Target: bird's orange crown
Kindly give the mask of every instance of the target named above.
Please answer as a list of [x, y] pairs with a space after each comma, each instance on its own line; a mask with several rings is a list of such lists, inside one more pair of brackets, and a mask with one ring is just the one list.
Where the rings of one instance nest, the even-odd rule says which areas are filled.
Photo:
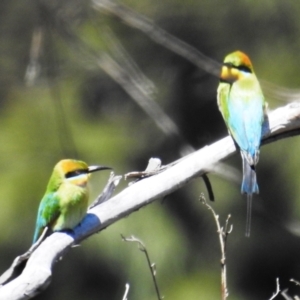
[[232, 67], [240, 68], [242, 67], [246, 67], [250, 69], [253, 73], [253, 69], [252, 64], [248, 56], [244, 53], [240, 51], [236, 51], [232, 53], [231, 53], [226, 56], [224, 60], [224, 64], [228, 64], [232, 65]]
[[58, 169], [64, 174], [65, 174], [76, 171], [77, 170], [84, 170], [88, 171], [88, 166], [85, 162], [77, 160], [69, 159], [63, 159], [57, 163], [54, 169]]

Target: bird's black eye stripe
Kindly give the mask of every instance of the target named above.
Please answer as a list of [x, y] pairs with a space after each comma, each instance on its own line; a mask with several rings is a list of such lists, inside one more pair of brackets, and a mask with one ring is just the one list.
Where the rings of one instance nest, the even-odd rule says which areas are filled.
[[77, 176], [82, 174], [86, 174], [88, 173], [88, 169], [80, 169], [82, 170], [77, 170], [71, 171], [66, 173], [65, 178], [69, 178]]
[[249, 73], [252, 73], [251, 69], [249, 67], [242, 65], [235, 68], [239, 69], [238, 70]]
[[230, 63], [223, 63], [223, 65], [228, 67], [230, 68], [234, 68], [244, 72], [251, 73], [252, 73], [251, 69], [248, 67], [244, 65], [236, 66], [234, 64]]

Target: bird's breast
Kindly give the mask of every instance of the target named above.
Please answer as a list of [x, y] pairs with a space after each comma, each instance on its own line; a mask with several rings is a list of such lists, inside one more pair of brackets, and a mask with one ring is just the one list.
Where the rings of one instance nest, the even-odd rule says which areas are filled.
[[64, 182], [61, 186], [58, 192], [59, 197], [60, 209], [60, 214], [54, 226], [54, 230], [71, 229], [80, 223], [86, 213], [88, 205], [88, 190], [86, 186], [82, 187], [79, 185], [72, 184], [69, 182]]
[[62, 199], [62, 203], [66, 204], [67, 205], [71, 205], [77, 203], [84, 202], [88, 201], [85, 199], [88, 197], [88, 193], [87, 182], [77, 180], [76, 185], [73, 181], [72, 183], [68, 182], [62, 184], [59, 190], [59, 194], [61, 199]]

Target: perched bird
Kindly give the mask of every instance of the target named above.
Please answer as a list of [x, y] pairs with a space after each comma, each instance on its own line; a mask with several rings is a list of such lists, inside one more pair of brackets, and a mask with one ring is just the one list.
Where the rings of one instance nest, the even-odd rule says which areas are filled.
[[87, 185], [90, 173], [101, 170], [110, 169], [110, 168], [103, 166], [88, 166], [85, 162], [71, 159], [65, 159], [58, 162], [55, 166], [47, 186], [45, 194], [40, 203], [38, 211], [36, 224], [33, 241], [34, 244], [38, 239], [45, 227], [49, 227], [53, 231], [72, 229], [81, 222], [87, 211], [89, 194]]
[[241, 51], [236, 51], [226, 56], [223, 63], [220, 76], [220, 81], [217, 92], [217, 97], [219, 109], [227, 126], [228, 130], [236, 145], [240, 150], [243, 163], [243, 179], [241, 188], [241, 192], [247, 195], [247, 211], [246, 236], [250, 236], [252, 196], [253, 193], [258, 193], [259, 189], [257, 184], [255, 168], [259, 159], [259, 151], [262, 135], [262, 128], [266, 113], [266, 103], [259, 83], [255, 74], [249, 57]]

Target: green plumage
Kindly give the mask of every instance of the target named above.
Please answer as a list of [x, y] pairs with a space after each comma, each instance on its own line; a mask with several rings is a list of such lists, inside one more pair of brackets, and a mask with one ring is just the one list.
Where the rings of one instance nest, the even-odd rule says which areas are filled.
[[250, 236], [250, 229], [252, 194], [259, 192], [255, 169], [259, 159], [259, 151], [262, 135], [262, 128], [265, 117], [266, 103], [258, 81], [256, 77], [249, 57], [245, 54], [239, 51], [235, 51], [225, 57], [221, 72], [219, 85], [217, 93], [219, 109], [223, 117], [229, 132], [240, 150], [243, 164], [243, 178], [241, 188], [241, 193], [247, 194], [248, 210], [247, 216], [246, 235]]
[[49, 227], [53, 231], [57, 231], [69, 229], [73, 229], [75, 227], [81, 222], [87, 211], [89, 194], [87, 185], [90, 174], [92, 172], [103, 169], [109, 169], [106, 167], [99, 166], [89, 167], [85, 162], [74, 160], [66, 159], [61, 161], [55, 166], [47, 187], [45, 194], [41, 201], [39, 206], [33, 242], [35, 243], [43, 231], [45, 227]]

